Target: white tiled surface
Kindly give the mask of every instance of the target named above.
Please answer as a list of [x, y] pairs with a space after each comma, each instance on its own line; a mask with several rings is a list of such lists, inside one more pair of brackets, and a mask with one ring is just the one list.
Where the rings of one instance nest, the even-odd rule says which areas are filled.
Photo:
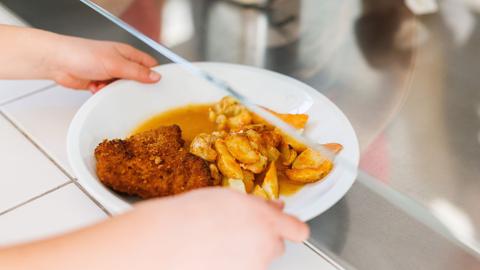
[[17, 130], [4, 118], [0, 115], [0, 213], [46, 191], [54, 188], [70, 180]]
[[[58, 187], [69, 179], [48, 158], [55, 160], [65, 171], [70, 172], [65, 150], [65, 141], [68, 125], [75, 112], [91, 94], [84, 92], [76, 92], [57, 87], [37, 93], [33, 93], [49, 85], [47, 81], [0, 81], [0, 108], [22, 131], [45, 151], [48, 156], [44, 156], [36, 147], [2, 117], [0, 117], [0, 246], [43, 238], [85, 226], [106, 218], [106, 214], [72, 183]], [[304, 245], [287, 244], [286, 254], [272, 265], [271, 270], [311, 269], [326, 270], [336, 269]], [[21, 19], [13, 15], [0, 4], [0, 24], [26, 25]], [[21, 205], [3, 214], [1, 212], [20, 204]], [[29, 170], [25, 170], [24, 164], [29, 164]]]
[[106, 218], [106, 214], [99, 208], [83, 193], [72, 183], [67, 185], [44, 196], [32, 202], [18, 208], [13, 211], [0, 216], [0, 245], [4, 245], [39, 239], [80, 228], [97, 222]]
[[48, 85], [53, 85], [53, 82], [47, 81], [28, 81], [30, 80], [22, 81], [4, 80], [0, 82], [0, 104], [2, 104], [9, 101], [19, 97], [41, 89], [50, 86]]
[[50, 89], [3, 106], [2, 111], [18, 125], [23, 131], [27, 133], [59, 164], [72, 175], [71, 169], [68, 162], [66, 150], [66, 137], [69, 125], [76, 112], [80, 107], [91, 95], [88, 91], [75, 91], [58, 86]]

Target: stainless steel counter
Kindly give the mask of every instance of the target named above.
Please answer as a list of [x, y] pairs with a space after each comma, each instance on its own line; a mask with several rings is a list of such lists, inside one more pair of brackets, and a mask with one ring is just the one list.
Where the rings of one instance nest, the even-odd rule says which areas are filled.
[[[309, 242], [313, 248], [330, 256], [346, 268], [369, 269], [480, 269], [479, 252], [480, 246], [480, 92], [476, 89], [480, 79], [477, 73], [480, 66], [480, 40], [479, 15], [473, 5], [476, 1], [444, 0], [438, 13], [416, 17], [398, 0], [306, 0], [272, 1], [270, 6], [243, 6], [226, 1], [186, 0], [154, 1], [154, 13], [139, 19], [140, 6], [132, 8], [130, 1], [97, 1], [191, 61], [216, 61], [246, 64], [274, 70], [296, 78], [310, 85], [334, 101], [347, 115], [352, 122], [359, 137], [362, 153], [361, 168], [378, 182], [413, 199], [403, 209], [396, 204], [395, 193], [378, 194], [372, 190], [368, 179], [360, 179], [346, 197], [325, 213], [310, 222], [313, 234]], [[58, 32], [95, 38], [121, 40], [147, 50], [144, 45], [77, 1], [55, 0], [34, 1], [18, 0], [2, 0], [4, 4], [35, 26]]]

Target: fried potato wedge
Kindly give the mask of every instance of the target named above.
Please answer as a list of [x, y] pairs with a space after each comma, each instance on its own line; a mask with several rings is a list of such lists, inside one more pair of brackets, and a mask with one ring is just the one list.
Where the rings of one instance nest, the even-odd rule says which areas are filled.
[[281, 160], [283, 165], [288, 166], [292, 164], [296, 158], [298, 154], [297, 153], [290, 145], [284, 142], [282, 142], [280, 146], [280, 154]]
[[263, 108], [265, 109], [279, 118], [288, 124], [296, 129], [304, 129], [306, 125], [309, 118], [310, 117], [306, 114], [284, 114], [276, 112], [267, 108]]
[[[271, 113], [282, 120], [283, 121], [291, 126], [296, 129], [304, 129], [308, 121], [309, 117], [307, 114], [289, 114], [279, 113], [268, 108], [264, 107], [261, 107]], [[259, 116], [255, 114], [252, 114], [253, 119], [253, 123], [265, 124], [270, 125], [269, 123]]]
[[271, 162], [263, 180], [262, 187], [266, 193], [269, 199], [274, 200], [279, 198], [279, 187], [276, 167], [275, 162]]
[[316, 182], [323, 178], [331, 171], [333, 167], [333, 163], [327, 160], [318, 168], [295, 169], [287, 169], [285, 172], [287, 176], [291, 181], [304, 184]]
[[308, 169], [319, 168], [327, 159], [318, 152], [308, 148], [298, 155], [298, 156], [292, 164], [292, 169]]
[[252, 172], [244, 170], [243, 172], [243, 176], [244, 176], [242, 180], [243, 180], [245, 187], [247, 193], [251, 193], [253, 191], [255, 183], [255, 176]]
[[190, 145], [190, 153], [191, 153], [205, 160], [210, 162], [214, 162], [215, 161], [217, 157], [217, 153], [213, 148], [214, 137], [210, 134], [202, 133], [196, 136], [193, 140]]
[[212, 178], [216, 181], [214, 182], [220, 184], [222, 180], [222, 176], [219, 171], [217, 166], [213, 163], [212, 162], [209, 166], [209, 168]]
[[322, 146], [326, 148], [326, 149], [330, 151], [334, 154], [338, 154], [342, 149], [343, 151], [343, 146], [341, 144], [335, 143], [329, 143], [327, 144], [322, 144]]
[[234, 157], [230, 154], [224, 141], [219, 139], [220, 140], [215, 141], [215, 148], [218, 154], [217, 161], [217, 166], [224, 177], [235, 179], [243, 179], [243, 174], [242, 170], [240, 166], [236, 161]]
[[240, 164], [241, 168], [247, 170], [256, 174], [262, 173], [266, 167], [268, 163], [268, 159], [266, 156], [260, 155], [260, 159], [256, 163], [250, 164], [243, 164], [245, 163]]
[[273, 147], [269, 147], [267, 150], [267, 157], [269, 161], [275, 161], [279, 158], [281, 154], [279, 150], [277, 148]]
[[291, 146], [294, 150], [298, 152], [302, 152], [308, 148], [306, 145], [300, 142], [288, 135], [278, 130], [282, 135], [283, 138], [283, 142]]
[[234, 134], [232, 135], [228, 135], [225, 139], [225, 143], [228, 149], [232, 156], [242, 163], [251, 164], [256, 162], [260, 159], [259, 154], [250, 144], [248, 137], [244, 135], [240, 134]]
[[263, 188], [261, 186], [257, 185], [256, 185], [253, 190], [252, 195], [262, 198], [266, 200], [269, 200], [269, 198], [267, 194]]

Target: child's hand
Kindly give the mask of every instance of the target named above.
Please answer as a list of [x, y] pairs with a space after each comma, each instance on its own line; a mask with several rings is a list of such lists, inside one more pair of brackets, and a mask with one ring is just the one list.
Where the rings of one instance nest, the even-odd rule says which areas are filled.
[[[309, 234], [307, 225], [295, 218], [282, 212], [283, 205], [268, 202], [259, 198], [223, 188], [198, 189], [183, 195], [164, 200], [151, 201], [140, 204], [132, 214], [137, 216], [137, 224], [150, 224], [143, 227], [137, 227], [138, 231], [131, 237], [138, 237], [138, 246], [135, 251], [145, 244], [144, 250], [138, 253], [144, 253], [136, 259], [144, 263], [139, 269], [156, 269], [157, 259], [162, 260], [161, 269], [191, 270], [189, 269], [228, 270], [266, 270], [274, 259], [282, 255], [284, 251], [284, 240], [299, 242], [306, 240]], [[130, 267], [125, 265], [125, 269], [131, 269], [135, 264]], [[152, 250], [151, 255], [145, 250]], [[158, 257], [154, 254], [163, 254]]]
[[221, 188], [205, 188], [177, 196], [140, 203], [133, 211], [103, 223], [84, 230], [54, 239], [0, 251], [0, 260], [7, 269], [68, 269], [73, 270], [84, 269], [123, 270], [137, 269], [148, 270], [165, 269], [188, 270], [266, 270], [273, 259], [281, 255], [284, 248], [284, 240], [299, 242], [305, 240], [309, 233], [308, 226], [293, 217], [282, 213], [281, 207], [252, 196]]
[[96, 41], [65, 36], [55, 36], [55, 48], [47, 58], [48, 70], [49, 76], [59, 84], [69, 88], [82, 89], [88, 89], [95, 92], [113, 80], [119, 78], [131, 79], [145, 83], [153, 83], [160, 80], [160, 75], [150, 69], [157, 64], [156, 60], [147, 54], [136, 49], [128, 45], [119, 43]]
[[135, 80], [146, 83], [154, 83], [160, 79], [160, 75], [149, 69], [157, 64], [156, 60], [150, 56], [128, 45], [119, 43], [96, 41], [60, 35], [40, 30], [13, 26], [0, 25], [0, 43], [2, 47], [0, 54], [0, 79], [49, 79], [69, 88], [97, 90], [113, 80], [121, 78]]

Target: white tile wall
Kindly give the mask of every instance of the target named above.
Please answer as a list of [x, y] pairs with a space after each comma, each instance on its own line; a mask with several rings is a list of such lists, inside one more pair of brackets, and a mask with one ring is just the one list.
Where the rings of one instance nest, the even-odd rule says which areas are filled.
[[72, 175], [67, 156], [66, 149], [66, 137], [69, 125], [76, 112], [81, 106], [92, 94], [86, 91], [76, 91], [57, 86], [48, 90], [26, 97], [22, 99], [6, 105], [1, 109], [25, 132], [35, 141], [59, 164], [68, 172]]
[[25, 201], [39, 195], [68, 181], [68, 177], [65, 175], [46, 157], [4, 118], [0, 115], [0, 213]]
[[108, 216], [81, 191], [72, 183], [18, 208], [13, 211], [0, 216], [0, 246], [30, 241], [47, 237], [74, 230], [94, 223], [103, 220]]

